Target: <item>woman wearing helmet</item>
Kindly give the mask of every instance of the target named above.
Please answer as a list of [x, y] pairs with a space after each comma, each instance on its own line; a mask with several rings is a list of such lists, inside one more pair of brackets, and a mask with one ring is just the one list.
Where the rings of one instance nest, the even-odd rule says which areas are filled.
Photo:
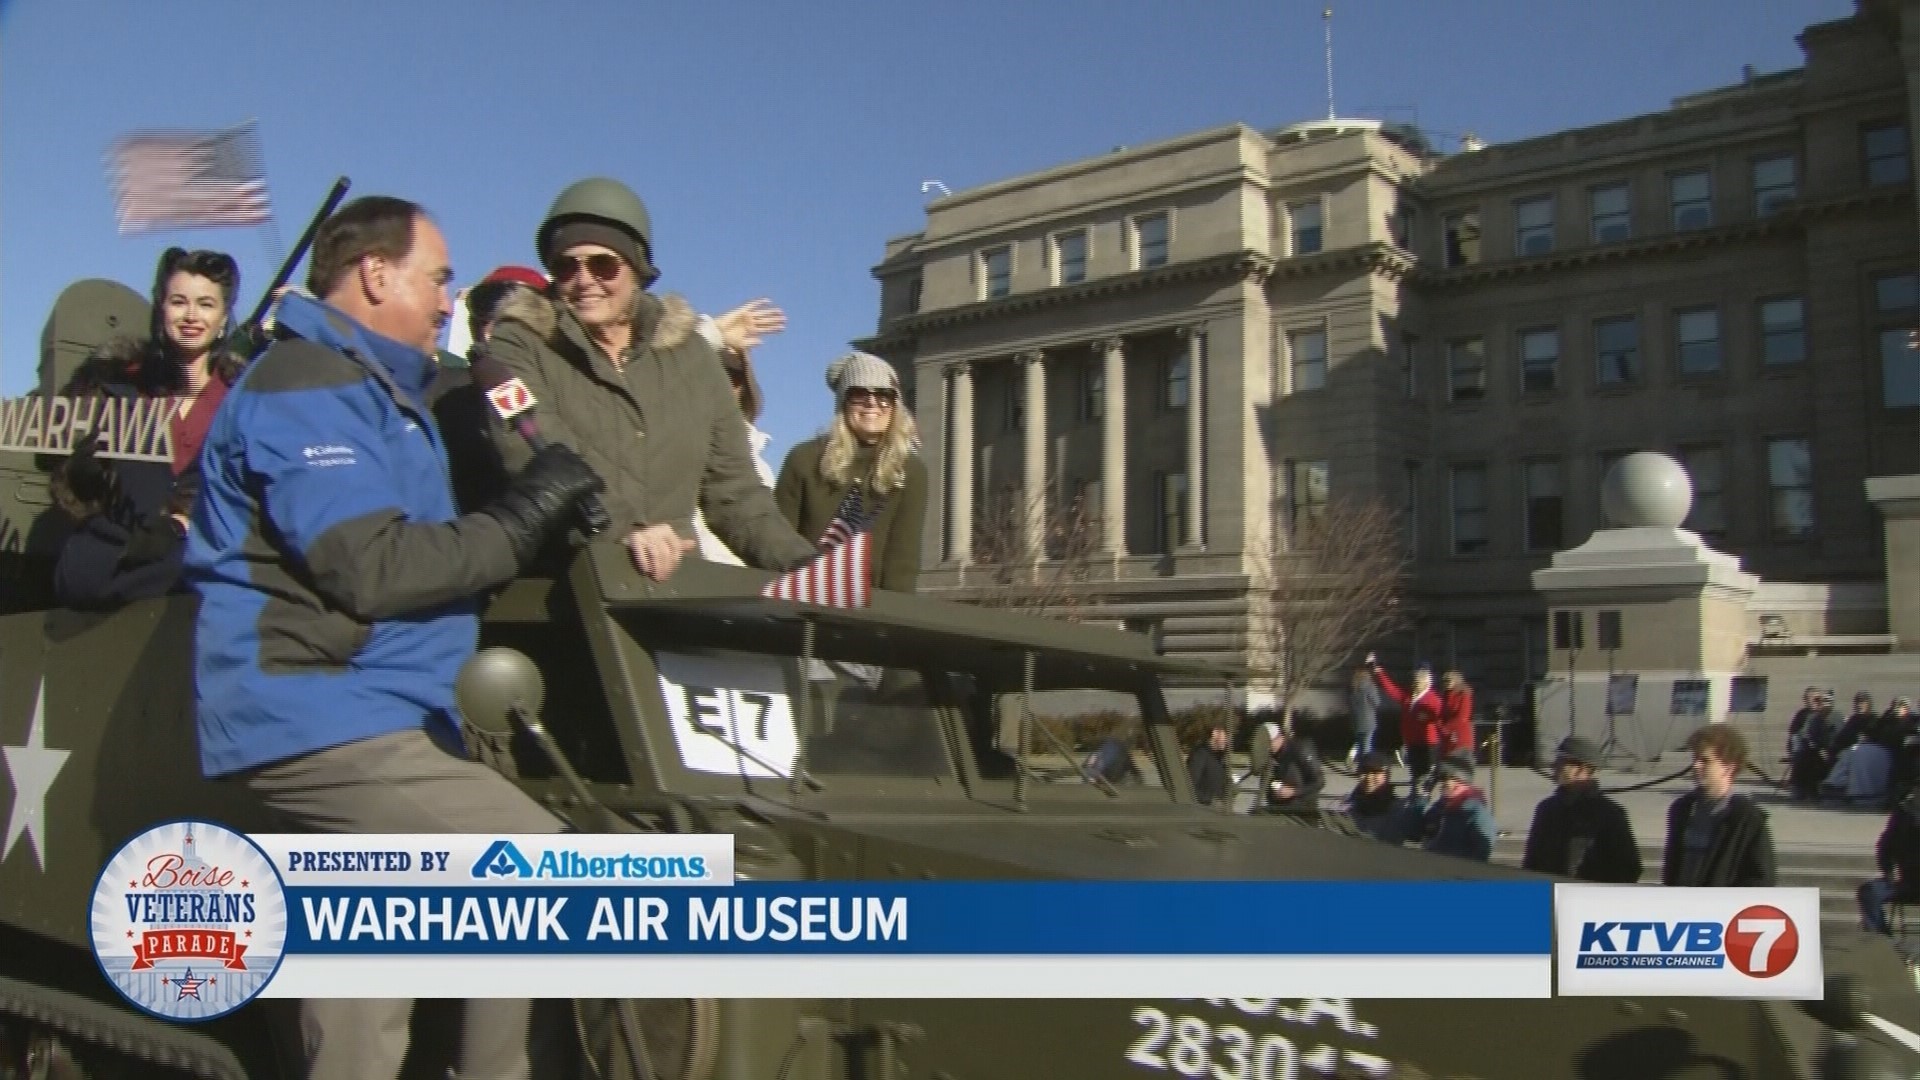
[[[659, 275], [652, 260], [650, 218], [641, 200], [619, 181], [596, 177], [571, 185], [556, 199], [536, 233], [537, 250], [553, 284], [545, 294], [511, 297], [498, 312], [486, 349], [491, 358], [525, 383], [537, 401], [538, 422], [545, 438], [575, 448], [607, 483], [603, 502], [639, 572], [664, 581], [695, 546], [693, 520], [696, 507], [717, 536], [750, 566], [779, 570], [807, 561], [814, 548], [788, 525], [759, 476], [726, 371], [696, 327], [697, 315], [682, 297], [647, 292]], [[531, 453], [522, 437], [496, 424], [495, 438], [508, 469], [518, 469]]]

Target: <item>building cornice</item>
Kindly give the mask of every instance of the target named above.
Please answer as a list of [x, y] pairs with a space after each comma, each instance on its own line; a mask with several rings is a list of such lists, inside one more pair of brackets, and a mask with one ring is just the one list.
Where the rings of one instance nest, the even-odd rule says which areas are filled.
[[1861, 192], [1827, 199], [1797, 201], [1767, 218], [1602, 245], [1583, 246], [1536, 257], [1508, 259], [1447, 269], [1419, 266], [1409, 276], [1410, 284], [1441, 289], [1555, 274], [1625, 261], [1741, 245], [1799, 235], [1809, 224], [1830, 219], [1874, 214], [1911, 203], [1912, 190], [1902, 187]]
[[910, 342], [924, 332], [1012, 317], [1061, 306], [1129, 294], [1175, 284], [1235, 278], [1259, 280], [1273, 271], [1274, 259], [1262, 252], [1242, 250], [1064, 286], [1057, 286], [898, 318], [883, 326], [875, 336], [854, 343], [862, 348]]

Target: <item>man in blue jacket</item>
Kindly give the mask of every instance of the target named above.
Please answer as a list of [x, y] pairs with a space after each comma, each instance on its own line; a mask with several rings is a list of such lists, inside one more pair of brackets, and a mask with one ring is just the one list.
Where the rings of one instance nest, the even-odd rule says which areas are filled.
[[[438, 332], [451, 313], [447, 249], [439, 230], [417, 205], [394, 198], [368, 196], [340, 209], [316, 233], [308, 285], [314, 299], [291, 293], [281, 299], [276, 337], [231, 390], [214, 420], [203, 450], [204, 488], [190, 527], [185, 576], [201, 597], [196, 633], [197, 726], [204, 774], [235, 779], [297, 828], [322, 832], [558, 833], [562, 823], [501, 776], [462, 755], [453, 704], [454, 677], [478, 644], [477, 595], [512, 579], [550, 535], [569, 524], [579, 499], [602, 484], [581, 459], [563, 447], [544, 450], [503, 494], [476, 513], [457, 515], [440, 434], [421, 399], [434, 374]], [[311, 1080], [392, 1080], [408, 1049], [410, 1001], [304, 1001], [300, 1026]], [[470, 1001], [459, 1076], [527, 1078], [528, 1001]]]

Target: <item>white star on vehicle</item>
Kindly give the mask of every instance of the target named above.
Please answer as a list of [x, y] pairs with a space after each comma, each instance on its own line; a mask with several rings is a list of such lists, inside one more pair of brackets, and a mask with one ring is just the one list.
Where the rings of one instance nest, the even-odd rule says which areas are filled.
[[10, 855], [16, 843], [23, 834], [28, 838], [42, 873], [45, 867], [46, 794], [69, 755], [69, 750], [47, 748], [44, 743], [44, 681], [38, 690], [25, 745], [0, 747], [13, 789], [13, 800], [9, 813], [3, 849], [0, 849], [0, 862]]

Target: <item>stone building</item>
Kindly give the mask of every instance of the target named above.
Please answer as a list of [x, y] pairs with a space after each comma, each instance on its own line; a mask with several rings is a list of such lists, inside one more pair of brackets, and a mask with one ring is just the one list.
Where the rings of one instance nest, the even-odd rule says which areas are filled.
[[[1462, 668], [1489, 699], [1516, 698], [1548, 665], [1547, 618], [1529, 575], [1602, 524], [1598, 481], [1611, 461], [1633, 450], [1665, 450], [1687, 463], [1698, 491], [1690, 527], [1770, 581], [1838, 583], [1860, 626], [1885, 631], [1886, 554], [1866, 479], [1920, 473], [1920, 354], [1907, 349], [1907, 330], [1920, 322], [1910, 118], [1920, 13], [1902, 23], [1900, 5], [1864, 0], [1855, 16], [1804, 30], [1805, 66], [1680, 99], [1661, 113], [1443, 155], [1413, 128], [1367, 120], [1311, 122], [1266, 132], [1235, 124], [965, 190], [930, 203], [924, 230], [889, 242], [882, 263], [879, 331], [861, 344], [911, 371], [933, 489], [921, 588], [965, 598], [996, 580], [979, 559], [986, 512], [1045, 492], [1050, 507], [1086, 506], [1103, 525], [1080, 584], [1090, 614], [1160, 634], [1167, 652], [1245, 659], [1251, 562], [1330, 499], [1371, 498], [1397, 509], [1413, 563], [1414, 654]], [[1013, 528], [1044, 528], [1025, 512]]]

